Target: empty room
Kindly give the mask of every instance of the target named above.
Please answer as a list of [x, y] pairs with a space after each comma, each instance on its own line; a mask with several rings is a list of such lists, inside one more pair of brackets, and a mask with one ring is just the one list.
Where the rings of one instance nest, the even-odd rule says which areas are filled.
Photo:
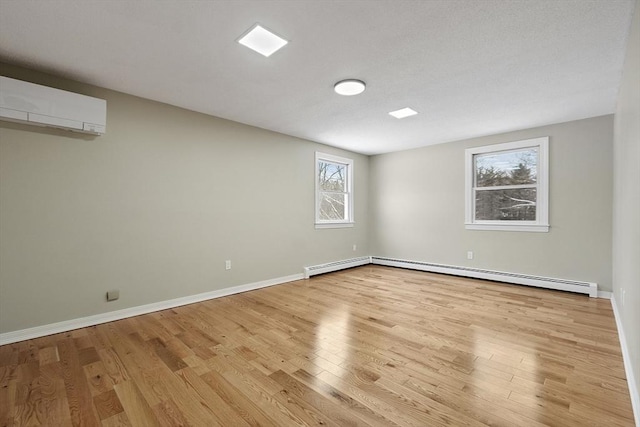
[[640, 0], [0, 0], [0, 426], [640, 426]]

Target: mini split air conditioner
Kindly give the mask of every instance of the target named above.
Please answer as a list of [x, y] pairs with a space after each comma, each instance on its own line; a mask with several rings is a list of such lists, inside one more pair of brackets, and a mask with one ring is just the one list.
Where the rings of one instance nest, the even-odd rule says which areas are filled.
[[106, 100], [91, 97], [35, 84], [0, 76], [0, 120], [59, 128], [73, 131], [98, 135], [104, 134], [106, 130]]

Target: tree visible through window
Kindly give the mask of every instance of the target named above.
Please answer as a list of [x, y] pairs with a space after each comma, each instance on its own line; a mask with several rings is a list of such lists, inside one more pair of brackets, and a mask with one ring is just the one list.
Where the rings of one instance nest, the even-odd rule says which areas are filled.
[[499, 220], [536, 221], [537, 189], [537, 147], [517, 151], [475, 155], [475, 220]]
[[475, 148], [466, 150], [467, 174], [467, 198], [466, 220], [467, 228], [474, 229], [538, 231], [548, 231], [548, 205], [547, 198], [548, 180], [547, 155], [548, 137]]
[[347, 194], [345, 190], [346, 188], [346, 165], [328, 162], [320, 160], [318, 166], [319, 171], [318, 176], [318, 184], [320, 188], [320, 203], [319, 214], [320, 220], [345, 220], [345, 206]]
[[353, 162], [352, 160], [330, 155], [320, 153], [316, 153], [316, 224], [345, 224], [352, 223], [352, 194], [351, 187]]

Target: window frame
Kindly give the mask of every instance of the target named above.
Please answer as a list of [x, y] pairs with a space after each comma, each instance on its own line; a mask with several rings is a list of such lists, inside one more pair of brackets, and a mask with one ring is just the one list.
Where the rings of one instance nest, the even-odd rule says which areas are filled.
[[[470, 148], [465, 150], [465, 229], [472, 230], [510, 231], [529, 232], [548, 232], [550, 227], [548, 214], [549, 208], [549, 159], [548, 150], [549, 136], [491, 145]], [[536, 221], [530, 221], [475, 220], [476, 191], [475, 180], [475, 166], [474, 157], [478, 155], [526, 149], [529, 148], [538, 148], [538, 161], [536, 167], [537, 177], [536, 186], [531, 188], [536, 188]]]
[[[315, 152], [315, 172], [314, 176], [315, 184], [315, 229], [330, 228], [338, 228], [353, 227], [355, 223], [354, 218], [354, 202], [353, 187], [354, 165], [353, 159], [346, 158], [321, 152]], [[319, 173], [319, 161], [324, 161], [330, 163], [345, 165], [346, 169], [346, 190], [344, 193], [346, 196], [346, 204], [345, 211], [348, 218], [344, 220], [321, 220], [319, 217], [320, 202], [323, 191], [320, 189], [318, 177]]]

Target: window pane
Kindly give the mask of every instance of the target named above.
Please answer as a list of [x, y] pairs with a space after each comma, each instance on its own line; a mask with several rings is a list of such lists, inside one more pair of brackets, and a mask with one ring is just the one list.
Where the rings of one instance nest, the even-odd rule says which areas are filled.
[[333, 191], [346, 192], [346, 176], [347, 170], [346, 165], [322, 161], [318, 161], [318, 177], [319, 189], [322, 191]]
[[486, 190], [476, 191], [475, 219], [480, 221], [484, 220], [521, 221], [536, 221], [536, 189], [532, 188], [526, 188], [524, 189], [502, 190]]
[[537, 180], [537, 148], [533, 147], [527, 149], [515, 151], [499, 152], [477, 155], [474, 156], [475, 171], [475, 179], [476, 187], [483, 187], [512, 185], [535, 184]]
[[345, 213], [346, 199], [347, 195], [343, 193], [320, 193], [320, 206], [319, 219], [323, 221], [330, 220], [347, 220]]

